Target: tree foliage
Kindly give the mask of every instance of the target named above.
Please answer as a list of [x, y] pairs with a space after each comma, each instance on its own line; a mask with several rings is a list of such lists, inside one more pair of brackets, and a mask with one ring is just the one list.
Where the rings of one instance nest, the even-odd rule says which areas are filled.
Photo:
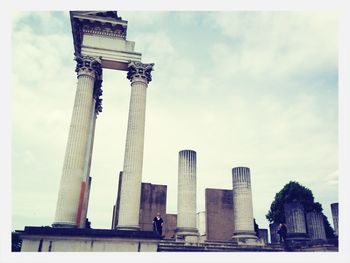
[[[270, 209], [266, 215], [266, 218], [272, 223], [285, 223], [284, 206], [285, 203], [296, 201], [301, 203], [303, 205], [305, 212], [315, 211], [316, 212], [322, 212], [323, 210], [322, 205], [319, 203], [314, 201], [314, 197], [312, 191], [297, 182], [291, 181], [284, 186], [280, 192], [276, 193], [275, 198], [270, 207]], [[328, 221], [327, 216], [323, 215], [325, 226], [326, 234], [327, 238], [334, 238], [334, 232]]]
[[12, 248], [11, 251], [14, 252], [20, 252], [21, 250], [22, 241], [19, 237], [19, 234], [16, 232], [12, 232], [11, 235], [12, 244]]

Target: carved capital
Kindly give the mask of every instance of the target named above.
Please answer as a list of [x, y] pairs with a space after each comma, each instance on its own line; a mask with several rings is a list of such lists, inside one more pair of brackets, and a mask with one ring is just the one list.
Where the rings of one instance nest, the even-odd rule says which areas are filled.
[[153, 69], [154, 63], [146, 64], [139, 62], [130, 62], [128, 66], [128, 72], [127, 77], [131, 82], [138, 81], [142, 81], [146, 83], [147, 85], [152, 79], [151, 72]]
[[98, 58], [87, 56], [81, 56], [79, 55], [75, 57], [76, 62], [77, 60], [76, 70], [78, 77], [82, 75], [87, 75], [93, 78], [94, 80], [93, 97], [96, 101], [95, 106], [95, 111], [97, 114], [102, 111], [102, 99], [99, 97], [102, 96], [102, 73], [101, 60]]
[[87, 56], [82, 56], [78, 55], [74, 58], [77, 62], [76, 69], [75, 71], [77, 72], [78, 76], [82, 74], [89, 75], [96, 78], [97, 80], [102, 73], [101, 60], [98, 58]]

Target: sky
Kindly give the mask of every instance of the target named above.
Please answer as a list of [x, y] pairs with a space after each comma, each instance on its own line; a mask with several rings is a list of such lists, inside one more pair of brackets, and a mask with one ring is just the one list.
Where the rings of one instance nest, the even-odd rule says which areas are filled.
[[[1, 122], [0, 151], [2, 173], [0, 208], [2, 212], [0, 230], [5, 233], [28, 226], [49, 225], [53, 222], [76, 85], [75, 63], [73, 59], [73, 45], [68, 12], [46, 12], [48, 10], [78, 10], [83, 7], [92, 10], [160, 10], [160, 12], [117, 12], [128, 24], [128, 39], [136, 42], [135, 50], [142, 53], [142, 61], [155, 63], [153, 79], [148, 88], [147, 103], [143, 181], [168, 185], [167, 213], [176, 213], [177, 154], [182, 149], [197, 150], [198, 211], [204, 210], [204, 188], [231, 188], [231, 168], [240, 165], [248, 166], [251, 170], [254, 216], [261, 227], [267, 227], [266, 214], [275, 194], [290, 180], [296, 180], [312, 190], [316, 201], [321, 203], [331, 224], [330, 203], [340, 201], [340, 253], [318, 254], [319, 262], [344, 262], [350, 241], [348, 225], [349, 185], [350, 126], [347, 121], [350, 95], [349, 63], [350, 59], [348, 27], [350, 15], [349, 7], [337, 0], [297, 1], [280, 0], [246, 1], [203, 1], [199, 5], [192, 1], [164, 1], [160, 0], [140, 1], [67, 1], [13, 0], [0, 7], [2, 74], [0, 113]], [[103, 110], [97, 121], [91, 176], [93, 177], [88, 216], [94, 228], [109, 228], [117, 187], [117, 176], [123, 164], [130, 86], [125, 73], [105, 70], [103, 86]], [[16, 255], [9, 253], [9, 235], [1, 234], [1, 259], [6, 256], [6, 262], [32, 261], [33, 253]], [[162, 12], [168, 10], [267, 10], [262, 12]], [[283, 260], [289, 262], [317, 256], [312, 253], [294, 253]], [[167, 262], [191, 259], [188, 253], [170, 257], [163, 253]], [[61, 253], [54, 256], [60, 262], [67, 256], [81, 260], [82, 253], [71, 254]], [[266, 253], [258, 258], [260, 262], [273, 262], [281, 259]], [[254, 253], [247, 253], [238, 259], [243, 262], [257, 262]], [[192, 259], [199, 259], [203, 262], [212, 262], [209, 254], [197, 253]], [[215, 260], [232, 262], [233, 255], [214, 254]], [[89, 254], [85, 261], [101, 260], [102, 254]], [[34, 261], [47, 262], [48, 255], [40, 254]], [[153, 260], [155, 254], [141, 256]], [[44, 10], [45, 12], [29, 12], [25, 10]], [[295, 10], [281, 12], [269, 10]], [[131, 252], [122, 255], [132, 257]]]
[[[205, 12], [151, 12], [121, 11], [117, 14], [128, 21], [128, 40], [135, 41], [135, 51], [142, 53], [142, 62], [155, 64], [147, 94], [144, 158], [142, 182], [167, 185], [167, 213], [177, 213], [177, 193], [178, 151], [191, 148], [197, 152], [197, 212], [205, 210], [204, 188], [232, 189], [232, 167], [249, 166], [251, 174], [254, 216], [261, 228], [268, 228], [268, 222], [265, 217], [276, 193], [290, 181], [296, 181], [312, 190], [316, 201], [321, 203], [332, 226], [330, 204], [338, 201], [338, 15], [334, 12], [267, 11]], [[22, 229], [26, 226], [49, 225], [53, 223], [64, 156], [76, 88], [75, 64], [69, 12], [15, 12], [12, 21], [11, 123], [12, 131], [12, 229]], [[103, 70], [103, 111], [97, 119], [91, 171], [92, 182], [88, 215], [93, 228], [111, 228], [112, 209], [116, 199], [119, 171], [122, 171], [130, 93], [130, 84], [124, 71]]]

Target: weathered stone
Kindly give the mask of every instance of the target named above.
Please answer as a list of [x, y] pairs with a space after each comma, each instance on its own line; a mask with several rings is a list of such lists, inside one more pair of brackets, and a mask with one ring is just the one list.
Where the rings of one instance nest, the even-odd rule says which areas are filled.
[[204, 211], [202, 211], [197, 213], [197, 227], [199, 234], [199, 242], [203, 242], [207, 240], [206, 231], [206, 212]]
[[303, 205], [299, 202], [291, 202], [289, 203], [285, 203], [284, 206], [284, 210], [286, 222], [287, 230], [287, 239], [290, 240], [303, 240], [308, 238], [306, 226], [305, 216], [304, 209]]
[[230, 241], [234, 232], [234, 227], [233, 196], [232, 190], [220, 189], [214, 189], [207, 188], [205, 191], [205, 198], [206, 220], [206, 239], [210, 241]]
[[270, 243], [268, 241], [268, 229], [259, 229], [259, 238], [263, 239], [265, 244], [266, 244]]
[[37, 227], [26, 227], [25, 230], [20, 233], [20, 236], [23, 241], [21, 251], [24, 252], [156, 252], [157, 250], [160, 237], [151, 231], [132, 231], [97, 229], [84, 229]]
[[128, 78], [131, 82], [131, 91], [129, 111], [128, 123], [125, 150], [123, 172], [123, 177], [120, 196], [120, 202], [118, 222], [117, 228], [127, 230], [140, 229], [139, 220], [141, 188], [143, 159], [144, 139], [145, 121], [146, 93], [148, 84], [151, 79], [150, 72], [153, 68], [153, 64], [145, 64], [138, 62], [137, 63], [131, 62], [129, 66]]
[[[167, 185], [158, 185], [147, 183], [142, 183], [141, 186], [140, 208], [139, 217], [140, 226], [140, 230], [147, 231], [153, 231], [153, 227], [152, 223], [153, 219], [156, 215], [158, 211], [163, 218], [165, 226], [167, 224], [167, 220], [164, 217], [166, 213]], [[124, 178], [123, 173], [119, 173], [119, 181], [117, 199], [116, 204], [113, 209], [112, 229], [116, 229], [118, 225], [118, 221], [120, 198], [120, 192], [121, 184]]]
[[326, 240], [325, 226], [324, 225], [323, 216], [321, 212], [309, 212], [307, 213], [306, 214], [306, 218], [308, 233], [309, 237], [313, 240]]
[[176, 238], [187, 242], [194, 243], [198, 241], [198, 232], [196, 224], [196, 158], [196, 152], [192, 150], [184, 150], [179, 152], [178, 175], [178, 210], [177, 221]]
[[76, 70], [78, 79], [74, 105], [71, 119], [71, 123], [67, 142], [61, 180], [59, 190], [55, 218], [53, 226], [58, 227], [80, 227], [85, 220], [83, 216], [87, 210], [87, 203], [83, 203], [87, 201], [86, 195], [88, 194], [87, 188], [89, 188], [89, 174], [90, 170], [92, 149], [96, 115], [95, 108], [96, 100], [94, 96], [95, 83], [96, 79], [100, 79], [102, 74], [101, 63], [99, 59], [92, 57], [77, 57], [77, 66]]
[[332, 218], [333, 220], [334, 232], [337, 237], [339, 235], [338, 228], [338, 203], [332, 203], [331, 206]]
[[177, 225], [177, 215], [175, 214], [166, 214], [165, 217], [163, 229], [164, 234], [164, 238], [167, 239], [174, 239], [175, 237], [175, 233]]
[[246, 167], [236, 167], [232, 169], [233, 196], [233, 208], [234, 220], [233, 222], [234, 226], [234, 230], [233, 239], [238, 240], [257, 239], [254, 229], [253, 207], [252, 202], [251, 184], [250, 175], [250, 169]]
[[269, 224], [270, 233], [270, 237], [271, 241], [272, 244], [279, 243], [279, 236], [277, 232], [279, 227], [279, 224], [277, 223], [273, 223]]

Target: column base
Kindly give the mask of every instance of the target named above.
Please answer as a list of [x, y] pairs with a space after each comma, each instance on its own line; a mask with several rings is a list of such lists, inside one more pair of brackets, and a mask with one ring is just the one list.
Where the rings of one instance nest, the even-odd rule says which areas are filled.
[[236, 241], [238, 245], [245, 245], [260, 246], [264, 246], [264, 242], [257, 237], [255, 232], [253, 231], [235, 231], [232, 237], [233, 241]]
[[192, 228], [182, 227], [178, 227], [180, 228], [176, 228], [175, 233], [176, 241], [181, 241], [187, 243], [198, 243], [199, 241], [199, 233], [197, 228]]

